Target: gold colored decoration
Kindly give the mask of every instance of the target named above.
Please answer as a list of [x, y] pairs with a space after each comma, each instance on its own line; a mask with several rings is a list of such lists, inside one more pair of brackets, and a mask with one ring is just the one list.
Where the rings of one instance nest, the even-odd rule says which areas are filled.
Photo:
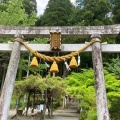
[[74, 56], [73, 56], [70, 62], [70, 63], [69, 67], [72, 68], [77, 68], [78, 66], [77, 62]]
[[30, 65], [32, 68], [37, 68], [38, 66], [38, 62], [36, 57], [33, 57], [32, 61]]
[[59, 32], [50, 32], [50, 48], [53, 50], [60, 50], [61, 48], [61, 33]]
[[56, 62], [55, 60], [51, 66], [50, 71], [50, 72], [54, 73], [58, 73], [59, 72], [57, 63]]

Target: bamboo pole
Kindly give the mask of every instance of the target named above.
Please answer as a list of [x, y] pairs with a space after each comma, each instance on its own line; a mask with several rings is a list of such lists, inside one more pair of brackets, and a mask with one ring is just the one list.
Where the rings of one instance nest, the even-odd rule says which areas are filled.
[[[8, 67], [6, 75], [4, 84], [1, 95], [1, 99], [3, 102], [2, 106], [0, 107], [2, 108], [1, 113], [0, 120], [7, 120], [8, 116], [9, 109], [10, 107], [10, 103], [14, 87], [14, 82], [16, 78], [16, 75], [19, 62], [20, 56], [20, 50], [21, 44], [19, 42], [15, 41], [14, 44], [12, 51], [11, 56]], [[16, 33], [15, 35], [15, 39], [17, 39], [22, 40], [23, 38], [23, 37], [20, 33]]]
[[[93, 43], [92, 47], [93, 63], [94, 72], [95, 82], [96, 98], [97, 110], [97, 114], [98, 120], [109, 120], [109, 114], [107, 101], [106, 90], [104, 76], [103, 66], [102, 61], [101, 46], [100, 42], [95, 42], [97, 43]], [[98, 40], [100, 39], [100, 35], [96, 34], [91, 36], [91, 40]]]

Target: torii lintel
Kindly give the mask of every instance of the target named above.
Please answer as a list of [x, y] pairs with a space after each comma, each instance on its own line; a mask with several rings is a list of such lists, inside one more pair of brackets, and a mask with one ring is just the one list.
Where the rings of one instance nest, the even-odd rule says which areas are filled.
[[91, 38], [89, 37], [93, 34], [97, 34], [96, 33], [101, 35], [101, 37], [107, 37], [112, 38], [110, 37], [114, 38], [119, 34], [120, 30], [120, 24], [115, 24], [117, 25], [113, 25], [97, 26], [61, 26], [39, 27], [28, 27], [24, 26], [26, 27], [20, 26], [0, 26], [0, 38], [13, 38], [16, 33], [18, 32], [22, 34], [25, 38], [39, 38], [48, 37], [50, 36], [50, 32], [61, 32], [62, 37], [75, 38]]

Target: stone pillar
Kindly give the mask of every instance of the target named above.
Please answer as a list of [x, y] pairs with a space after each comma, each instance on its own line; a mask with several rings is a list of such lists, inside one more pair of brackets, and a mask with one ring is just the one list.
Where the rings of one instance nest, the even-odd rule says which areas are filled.
[[[14, 87], [14, 82], [16, 78], [16, 75], [19, 62], [20, 56], [20, 50], [21, 44], [19, 42], [15, 41], [13, 47], [10, 60], [9, 63], [6, 75], [5, 80], [2, 91], [1, 95], [1, 99], [3, 103], [1, 107], [2, 109], [1, 108], [1, 113], [0, 120], [7, 120], [8, 116], [9, 108], [10, 108], [10, 104], [11, 100]], [[20, 34], [18, 33], [16, 34], [15, 35], [15, 39], [22, 40], [23, 38], [24, 37]]]
[[[97, 110], [97, 114], [98, 120], [109, 120], [109, 116], [108, 105], [107, 101], [106, 90], [104, 76], [104, 72], [102, 60], [101, 46], [100, 42], [95, 42], [94, 44], [93, 42], [92, 49], [93, 64], [94, 74], [95, 82], [96, 98]], [[91, 36], [91, 40], [100, 40], [100, 36], [99, 34], [95, 34]]]

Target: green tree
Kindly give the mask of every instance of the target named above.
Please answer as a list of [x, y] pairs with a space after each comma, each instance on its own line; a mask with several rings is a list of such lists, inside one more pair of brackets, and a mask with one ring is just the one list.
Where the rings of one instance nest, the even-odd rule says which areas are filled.
[[[33, 12], [31, 15], [28, 15], [23, 8], [23, 0], [9, 0], [11, 1], [1, 2], [0, 5], [0, 25], [4, 25], [17, 26], [28, 26], [35, 25], [36, 20], [37, 18], [36, 13]], [[6, 66], [8, 65], [9, 59], [10, 59], [8, 55], [4, 54], [2, 54], [3, 56], [1, 58], [0, 63], [1, 65], [1, 63], [5, 65], [3, 66]], [[3, 67], [3, 70], [1, 71], [4, 71], [0, 76], [3, 76], [0, 81], [3, 81], [5, 77], [6, 69], [7, 68]], [[10, 41], [12, 39], [4, 39], [0, 38], [0, 41], [1, 43]], [[9, 51], [7, 54], [11, 55], [10, 54]], [[4, 57], [5, 56], [7, 57]]]
[[30, 15], [35, 12], [36, 14], [37, 12], [37, 4], [36, 0], [23, 0], [23, 7], [28, 15]]
[[119, 8], [120, 4], [120, 1], [118, 0], [112, 0], [112, 3], [113, 11], [112, 11], [114, 23], [119, 24], [120, 22], [120, 6]]
[[[42, 92], [40, 91], [47, 91], [45, 92], [45, 94], [44, 103], [48, 105], [51, 109], [52, 106], [51, 105], [53, 101], [52, 101], [53, 99], [59, 101], [60, 101], [63, 96], [65, 95], [66, 91], [65, 86], [65, 82], [62, 78], [58, 77], [50, 77], [50, 75], [49, 75], [45, 78], [43, 78], [38, 74], [34, 75], [30, 75], [27, 77], [26, 77], [19, 81], [15, 81], [15, 86], [13, 95], [13, 99], [15, 99], [19, 100], [19, 104], [21, 100], [26, 93], [28, 99], [27, 104], [27, 106], [28, 108], [30, 104], [31, 106], [31, 102], [30, 100], [32, 96], [32, 94], [37, 94]], [[43, 98], [41, 98], [41, 94], [38, 95], [40, 96], [36, 96], [41, 100], [43, 100]], [[47, 92], [48, 88], [49, 90], [49, 92]], [[49, 97], [51, 100], [48, 99]], [[47, 95], [47, 98], [46, 97]]]
[[49, 1], [46, 7], [44, 14], [41, 16], [40, 17], [37, 23], [37, 25], [48, 26], [65, 26], [69, 25], [69, 20], [71, 13], [72, 15], [73, 6], [71, 2], [69, 1], [71, 0], [49, 0]]
[[114, 59], [110, 59], [112, 60], [108, 63], [109, 62], [105, 63], [107, 65], [106, 68], [110, 73], [113, 73], [117, 75], [117, 77], [118, 75], [120, 79], [120, 61], [117, 57], [117, 59], [112, 58]]
[[47, 66], [46, 66], [44, 62], [43, 64], [43, 62], [38, 65], [38, 68], [32, 68], [30, 67], [30, 63], [32, 60], [33, 56], [30, 55], [32, 54], [25, 53], [20, 55], [22, 56], [21, 57], [19, 63], [17, 75], [17, 80], [21, 80], [22, 78], [23, 77], [24, 77], [30, 74], [34, 74], [39, 73], [42, 77], [43, 75], [43, 71], [46, 72], [44, 71], [45, 69], [47, 73], [48, 72], [47, 70]]
[[[33, 12], [37, 13], [37, 4], [36, 0], [24, 0], [22, 1], [23, 7], [21, 8], [25, 9], [25, 12], [29, 15], [33, 13]], [[10, 0], [3, 0], [0, 2], [5, 3], [7, 3], [5, 4], [9, 3]]]
[[109, 108], [111, 120], [118, 120], [119, 119], [120, 109], [120, 101], [119, 103], [120, 99], [120, 77], [119, 79], [112, 73], [110, 74], [109, 72], [105, 71], [104, 74], [105, 72], [106, 87], [107, 91], [107, 95], [109, 102]]
[[81, 110], [80, 115], [81, 120], [94, 120], [93, 118], [95, 117], [96, 119], [96, 111], [95, 113], [96, 108], [95, 95], [94, 82], [93, 80], [94, 76], [93, 71], [91, 68], [90, 70], [82, 69], [83, 70], [79, 73], [73, 73], [67, 77], [68, 87], [67, 85], [67, 90], [69, 94], [75, 97], [80, 100], [80, 108], [82, 108], [82, 112]]
[[[95, 120], [97, 119], [96, 108], [96, 104], [94, 84], [94, 74], [92, 69], [81, 69], [83, 70], [79, 73], [73, 73], [66, 78], [68, 83], [67, 90], [69, 94], [77, 98], [78, 99], [80, 99], [80, 107], [82, 107], [82, 110], [80, 114], [80, 119], [83, 120]], [[120, 80], [118, 80], [114, 74], [110, 74], [109, 72], [105, 70], [104, 72], [105, 76], [106, 85], [107, 95], [109, 103], [109, 107], [110, 115], [112, 119], [113, 120], [118, 120], [119, 114], [120, 114], [120, 110], [119, 107], [115, 107], [118, 106], [119, 106], [120, 94], [120, 88], [119, 90], [120, 84]], [[114, 106], [115, 104], [116, 106]]]
[[[18, 101], [17, 109], [15, 110], [19, 110], [20, 108], [20, 107], [24, 109], [23, 107], [27, 107], [27, 111], [28, 109], [28, 108], [32, 103], [30, 103], [30, 99], [33, 93], [34, 95], [36, 91], [39, 92], [40, 92], [39, 85], [42, 84], [43, 80], [41, 76], [39, 75], [33, 76], [35, 75], [31, 75], [25, 78], [20, 81], [16, 81], [15, 84], [15, 86], [13, 94], [13, 99]], [[27, 103], [23, 103], [25, 104], [24, 106], [20, 103], [22, 103], [21, 101], [23, 98], [26, 93], [27, 99]], [[32, 106], [34, 110], [35, 100], [35, 98], [33, 94], [33, 99], [34, 99], [33, 101], [33, 106]], [[27, 112], [26, 110], [26, 114], [27, 116]]]
[[32, 13], [30, 16], [26, 13], [24, 9], [22, 9], [23, 5], [23, 3], [22, 5], [23, 0], [13, 0], [9, 1], [6, 5], [6, 3], [1, 3], [0, 6], [1, 10], [0, 8], [0, 25], [8, 25], [19, 26], [17, 25], [21, 26], [22, 24], [22, 26], [35, 25], [36, 19], [37, 19], [36, 14], [37, 13]]
[[77, 0], [76, 3], [76, 11], [75, 11], [73, 19], [77, 20], [75, 22], [75, 24], [80, 25], [86, 25], [84, 26], [93, 25], [91, 26], [98, 25], [102, 25], [106, 24], [107, 25], [112, 23], [111, 18], [110, 20], [109, 13], [111, 12], [111, 8], [110, 4], [108, 0]]
[[[110, 0], [112, 1], [112, 5], [113, 9], [112, 7], [112, 13], [114, 24], [119, 24], [120, 22], [120, 6], [119, 8], [120, 4], [120, 1], [118, 0]], [[119, 34], [116, 39], [116, 43], [119, 44], [120, 42], [120, 34]]]

